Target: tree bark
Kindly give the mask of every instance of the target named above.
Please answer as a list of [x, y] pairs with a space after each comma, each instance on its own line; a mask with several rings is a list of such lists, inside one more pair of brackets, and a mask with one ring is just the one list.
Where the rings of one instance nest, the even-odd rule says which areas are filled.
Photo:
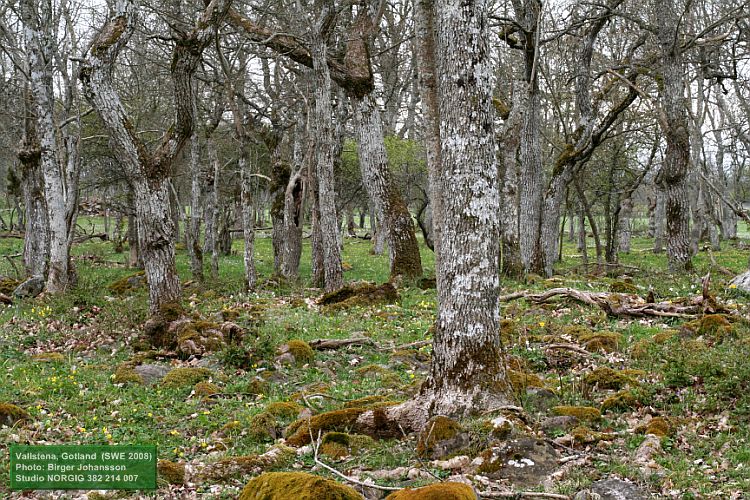
[[[204, 265], [203, 260], [203, 253], [200, 242], [201, 222], [205, 215], [203, 211], [203, 200], [201, 196], [201, 170], [200, 147], [198, 133], [194, 128], [190, 141], [190, 170], [191, 180], [190, 203], [190, 217], [185, 231], [187, 238], [187, 245], [190, 261], [191, 273], [194, 279], [201, 283], [204, 281], [205, 277], [203, 269]], [[197, 115], [195, 102], [193, 102], [195, 116]]]
[[522, 117], [523, 109], [522, 82], [517, 82], [513, 89], [513, 104], [504, 126], [502, 141], [502, 181], [500, 223], [502, 238], [502, 271], [504, 275], [512, 277], [522, 277], [524, 268], [520, 253], [519, 198], [518, 187], [519, 171], [518, 152], [521, 139]]
[[175, 101], [175, 117], [174, 122], [155, 151], [149, 151], [138, 135], [124, 108], [111, 80], [116, 59], [135, 29], [137, 9], [131, 1], [117, 2], [115, 11], [93, 41], [79, 75], [87, 99], [102, 119], [113, 140], [113, 146], [134, 193], [138, 224], [139, 243], [149, 286], [150, 312], [155, 315], [164, 304], [178, 302], [182, 296], [175, 265], [174, 246], [175, 231], [169, 212], [169, 180], [173, 163], [192, 133], [193, 121], [193, 76], [205, 47], [213, 40], [220, 22], [225, 16], [230, 4], [230, 0], [213, 0], [200, 17], [195, 28], [186, 33], [177, 33], [171, 68]]
[[482, 1], [436, 0], [431, 13], [435, 22], [435, 52], [436, 74], [440, 76], [438, 87], [441, 147], [441, 163], [433, 178], [438, 183], [433, 192], [439, 193], [443, 217], [435, 221], [440, 223], [437, 274], [438, 312], [430, 373], [420, 392], [430, 414], [463, 416], [509, 403], [510, 391], [505, 375], [499, 338], [499, 313], [498, 309], [499, 275], [498, 263], [499, 233], [497, 218], [499, 198], [491, 97], [493, 69], [488, 42], [487, 5]]

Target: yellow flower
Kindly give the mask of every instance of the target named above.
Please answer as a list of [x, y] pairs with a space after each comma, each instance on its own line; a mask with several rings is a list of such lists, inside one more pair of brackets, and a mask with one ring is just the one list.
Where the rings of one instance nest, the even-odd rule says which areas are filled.
[[106, 436], [107, 440], [111, 440], [112, 439], [112, 435], [110, 434], [106, 434]]
[[148, 414], [147, 412], [147, 416], [150, 418], [154, 416], [153, 415], [150, 411]]
[[544, 321], [540, 321], [542, 322], [539, 322], [539, 326], [541, 327], [545, 327], [546, 323]]
[[84, 427], [79, 427], [79, 431], [82, 433], [85, 433], [86, 432], [86, 428]]
[[209, 415], [211, 412], [207, 410], [204, 410], [203, 413], [205, 415]]
[[179, 434], [180, 433], [176, 430], [172, 430], [171, 429], [170, 434], [174, 436], [178, 436]]
[[735, 289], [737, 288], [737, 284], [733, 283], [729, 285], [730, 290], [731, 289]]

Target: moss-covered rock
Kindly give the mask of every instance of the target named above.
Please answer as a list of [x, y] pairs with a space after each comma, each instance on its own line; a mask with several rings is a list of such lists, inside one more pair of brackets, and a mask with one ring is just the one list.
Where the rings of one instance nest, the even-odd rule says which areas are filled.
[[732, 336], [734, 331], [732, 324], [726, 316], [718, 314], [708, 314], [696, 320], [684, 324], [681, 328], [685, 331], [690, 332], [698, 336], [702, 336], [710, 340], [720, 342]]
[[352, 488], [334, 481], [310, 474], [299, 472], [268, 472], [254, 478], [245, 486], [238, 500], [287, 500], [291, 499], [300, 500], [363, 500], [362, 495]]
[[662, 345], [669, 341], [677, 336], [679, 332], [673, 329], [669, 329], [656, 333], [652, 338], [652, 342], [657, 345]]
[[435, 416], [430, 419], [423, 430], [419, 433], [416, 450], [417, 455], [434, 459], [441, 459], [466, 447], [469, 443], [469, 437], [460, 424], [454, 420], [444, 416]]
[[249, 437], [256, 441], [271, 441], [276, 439], [278, 433], [277, 420], [275, 416], [267, 412], [261, 412], [261, 413], [254, 415], [250, 420], [247, 430]]
[[311, 442], [310, 434], [317, 437], [319, 431], [323, 432], [330, 431], [346, 431], [353, 428], [358, 417], [367, 410], [363, 408], [349, 408], [347, 409], [337, 410], [313, 416], [309, 419], [301, 419], [294, 422], [288, 426], [285, 432], [287, 445], [296, 447], [303, 446]]
[[622, 341], [622, 337], [620, 334], [609, 331], [599, 331], [586, 334], [580, 336], [579, 340], [584, 343], [585, 349], [590, 352], [597, 352], [601, 351], [606, 352], [613, 352], [618, 350]]
[[162, 382], [162, 386], [169, 388], [178, 388], [191, 387], [200, 382], [207, 380], [212, 376], [212, 371], [206, 368], [182, 367], [171, 370], [164, 378]]
[[214, 395], [221, 393], [221, 389], [215, 384], [208, 382], [204, 381], [196, 384], [193, 389], [193, 392], [196, 397], [203, 398], [208, 398]]
[[392, 493], [385, 500], [473, 500], [477, 499], [477, 495], [471, 486], [463, 483], [453, 482], [441, 482], [418, 488], [408, 488]]
[[277, 349], [279, 356], [277, 360], [283, 361], [283, 358], [290, 357], [294, 364], [301, 365], [312, 362], [315, 357], [315, 352], [307, 342], [297, 339], [293, 339], [281, 345]]
[[30, 420], [31, 416], [23, 409], [13, 404], [7, 403], [0, 403], [0, 425], [13, 426], [16, 422]]
[[269, 383], [263, 377], [255, 376], [245, 384], [244, 384], [242, 392], [252, 395], [267, 394], [269, 389]]
[[556, 406], [551, 409], [551, 411], [554, 415], [563, 416], [573, 416], [580, 420], [591, 421], [599, 420], [601, 417], [601, 413], [599, 409], [587, 406]]
[[294, 449], [284, 445], [276, 445], [268, 451], [260, 455], [253, 455], [226, 457], [216, 462], [207, 464], [196, 472], [196, 478], [201, 481], [209, 481], [213, 483], [226, 481], [241, 475], [256, 474], [275, 468], [287, 467], [293, 463], [296, 457]]
[[507, 481], [519, 488], [535, 487], [540, 485], [558, 466], [559, 456], [554, 448], [543, 439], [523, 437], [499, 442], [486, 450], [480, 455], [482, 462], [479, 466], [478, 472], [492, 479], [499, 479]]
[[578, 426], [571, 431], [571, 435], [576, 443], [581, 444], [592, 444], [601, 441], [608, 441], [614, 439], [615, 435], [594, 431], [588, 427], [584, 426]]
[[185, 481], [185, 463], [177, 463], [166, 460], [159, 460], [157, 464], [157, 469], [158, 477], [169, 484], [176, 485], [182, 485]]
[[123, 295], [131, 293], [135, 290], [145, 288], [147, 281], [144, 270], [133, 274], [129, 275], [108, 285], [108, 290], [113, 293], [119, 295]]
[[372, 283], [356, 283], [347, 285], [340, 289], [326, 294], [318, 300], [318, 304], [325, 307], [326, 311], [332, 312], [357, 306], [366, 306], [387, 303], [394, 303], [401, 298], [392, 283], [385, 283], [381, 285], [376, 285]]
[[538, 376], [532, 373], [510, 369], [506, 369], [506, 373], [507, 377], [514, 391], [518, 394], [524, 394], [529, 387], [545, 388], [544, 381]]
[[355, 435], [339, 432], [327, 432], [321, 439], [320, 453], [324, 454], [335, 459], [339, 459], [351, 455], [356, 455], [365, 449], [371, 448], [376, 442], [369, 436], [355, 434]]
[[629, 390], [620, 390], [615, 394], [606, 398], [602, 403], [601, 408], [602, 412], [614, 409], [620, 409], [635, 408], [638, 404], [638, 398]]
[[294, 402], [273, 402], [266, 406], [266, 412], [282, 420], [288, 420], [295, 419], [303, 409], [302, 406]]
[[637, 381], [631, 376], [622, 372], [606, 367], [598, 367], [584, 377], [584, 383], [591, 387], [597, 387], [600, 389], [612, 389], [617, 390], [629, 384], [633, 385], [637, 385]]
[[627, 281], [613, 281], [609, 287], [611, 292], [627, 294], [638, 294], [638, 287], [631, 282]]
[[568, 325], [562, 328], [561, 334], [572, 338], [577, 340], [589, 335], [593, 333], [591, 329], [587, 327], [582, 325], [575, 324], [573, 325]]
[[642, 434], [651, 434], [660, 437], [665, 437], [671, 435], [674, 429], [669, 419], [662, 417], [654, 417], [645, 424], [636, 427], [636, 432]]
[[119, 365], [116, 369], [112, 381], [117, 384], [133, 384], [144, 385], [145, 381], [141, 375], [135, 371], [134, 363], [130, 362], [126, 362]]

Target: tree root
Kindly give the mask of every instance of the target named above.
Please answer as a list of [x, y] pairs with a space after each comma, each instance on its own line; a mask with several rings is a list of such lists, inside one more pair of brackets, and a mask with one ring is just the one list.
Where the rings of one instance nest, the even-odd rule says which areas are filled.
[[[648, 302], [638, 295], [609, 292], [588, 292], [565, 287], [560, 287], [537, 293], [528, 290], [513, 293], [499, 297], [499, 302], [509, 302], [520, 298], [524, 298], [536, 303], [543, 303], [554, 297], [560, 296], [573, 299], [591, 306], [598, 307], [611, 316], [623, 316], [644, 317], [648, 316], [690, 318], [707, 313], [729, 312], [705, 292], [700, 296], [682, 299], [678, 301]], [[704, 289], [706, 288], [708, 276], [704, 280]]]

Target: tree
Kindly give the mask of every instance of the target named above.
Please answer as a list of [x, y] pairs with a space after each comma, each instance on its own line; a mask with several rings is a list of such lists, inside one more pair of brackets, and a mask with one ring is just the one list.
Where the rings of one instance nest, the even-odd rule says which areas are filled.
[[113, 69], [118, 57], [135, 31], [138, 11], [132, 1], [117, 2], [115, 10], [94, 39], [81, 67], [80, 78], [86, 98], [97, 112], [108, 130], [128, 181], [133, 188], [138, 219], [138, 238], [149, 286], [150, 311], [157, 314], [163, 304], [179, 302], [181, 294], [174, 258], [175, 233], [172, 218], [164, 215], [169, 214], [169, 180], [174, 161], [193, 131], [193, 76], [203, 51], [214, 38], [219, 23], [225, 16], [230, 4], [230, 0], [212, 0], [192, 30], [174, 34], [176, 39], [171, 67], [175, 105], [174, 123], [164, 135], [157, 149], [151, 152], [139, 136], [121, 101], [112, 81]]

